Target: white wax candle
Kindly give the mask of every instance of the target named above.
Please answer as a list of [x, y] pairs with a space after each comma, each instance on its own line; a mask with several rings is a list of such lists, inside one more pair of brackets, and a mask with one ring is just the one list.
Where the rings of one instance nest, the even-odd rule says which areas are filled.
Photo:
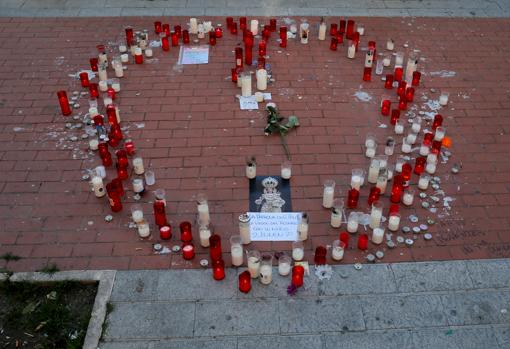
[[344, 253], [344, 249], [338, 246], [334, 246], [332, 250], [332, 259], [339, 261], [343, 259]]
[[422, 144], [419, 151], [420, 155], [425, 156], [427, 156], [428, 155], [430, 151], [429, 146], [425, 145]]
[[291, 24], [290, 28], [290, 32], [294, 34], [298, 33], [297, 32], [297, 26], [295, 24]]
[[107, 71], [104, 69], [99, 69], [98, 71], [98, 75], [100, 82], [106, 82], [108, 78], [107, 77]]
[[211, 31], [212, 29], [212, 22], [210, 21], [204, 21], [203, 24], [204, 28], [204, 32], [207, 33]]
[[104, 97], [103, 100], [105, 107], [108, 106], [108, 105], [113, 103], [112, 99], [109, 97]]
[[98, 63], [101, 64], [105, 64], [106, 62], [106, 66], [108, 61], [107, 54], [105, 53], [99, 53], [98, 58]]
[[390, 215], [388, 221], [388, 228], [389, 230], [394, 232], [398, 230], [399, 228], [400, 220], [400, 216], [396, 215]]
[[309, 29], [309, 24], [307, 23], [301, 23], [300, 26], [300, 36], [301, 42], [302, 44], [306, 44], [308, 43]]
[[257, 89], [263, 91], [267, 89], [267, 71], [264, 69], [258, 69], [256, 73], [257, 83]]
[[401, 173], [402, 171], [402, 167], [404, 163], [404, 161], [397, 161], [395, 165], [395, 168], [396, 172], [397, 172]]
[[412, 151], [411, 144], [407, 143], [408, 142], [404, 140], [402, 144], [402, 152], [405, 153], [410, 153]]
[[413, 193], [405, 192], [403, 196], [403, 197], [402, 201], [404, 205], [411, 206], [413, 203], [414, 199], [414, 195]]
[[398, 134], [403, 134], [404, 132], [404, 126], [402, 124], [398, 123], [395, 126], [395, 133]]
[[256, 166], [254, 165], [247, 165], [246, 168], [246, 177], [250, 179], [252, 179], [256, 177]]
[[205, 32], [204, 25], [202, 24], [198, 24], [197, 35], [198, 38], [201, 39], [205, 38]]
[[421, 128], [421, 123], [417, 122], [413, 122], [412, 125], [411, 129], [413, 133], [414, 133], [418, 134], [420, 132]]
[[370, 228], [374, 229], [379, 227], [380, 225], [381, 220], [382, 216], [382, 212], [378, 209], [372, 209], [370, 217], [370, 225], [369, 223]]
[[190, 18], [190, 33], [193, 34], [197, 34], [198, 30], [198, 23], [196, 18]]
[[149, 236], [150, 236], [150, 228], [149, 224], [145, 223], [141, 223], [137, 225], [138, 229], [138, 233], [140, 237], [145, 238]]
[[258, 33], [259, 20], [253, 19], [250, 23], [250, 30], [255, 37]]
[[104, 166], [100, 165], [101, 166], [98, 166], [94, 169], [97, 175], [104, 179], [105, 177], [106, 179], [106, 170]]
[[449, 94], [447, 93], [442, 93], [439, 98], [439, 104], [442, 106], [446, 106], [448, 104]]
[[375, 148], [366, 148], [366, 152], [365, 153], [366, 157], [371, 158], [373, 158], [375, 156], [376, 150]]
[[376, 187], [380, 189], [382, 195], [383, 193], [384, 195], [387, 186], [387, 182], [388, 180], [387, 176], [378, 176], [376, 184]]
[[391, 51], [392, 50], [394, 49], [394, 41], [392, 39], [388, 39], [386, 45], [386, 49]]
[[297, 261], [301, 261], [303, 259], [304, 255], [304, 250], [301, 248], [295, 247], [297, 248], [293, 248], [292, 253], [292, 258]]
[[377, 182], [377, 180], [379, 173], [380, 168], [378, 163], [374, 161], [372, 161], [369, 168], [367, 178], [368, 176], [367, 180], [368, 182], [373, 184]]
[[249, 223], [245, 224], [240, 224], [239, 228], [242, 241], [243, 244], [249, 244], [251, 241], [250, 232], [250, 228]]
[[210, 243], [209, 239], [211, 235], [211, 232], [208, 226], [201, 226], [199, 229], [199, 233], [200, 243], [202, 247], [209, 247]]
[[279, 263], [278, 267], [278, 271], [280, 275], [285, 276], [289, 275], [291, 268], [290, 263], [282, 262], [283, 263]]
[[434, 141], [442, 141], [444, 139], [445, 135], [445, 130], [443, 128], [437, 127], [439, 128], [436, 128], [434, 136]]
[[127, 46], [123, 44], [120, 44], [119, 47], [119, 51], [120, 53], [124, 53], [127, 52]]
[[243, 263], [243, 248], [240, 246], [239, 246], [236, 245], [231, 247], [231, 253], [232, 261], [232, 265], [237, 266], [241, 266]]
[[374, 148], [376, 147], [376, 143], [373, 137], [371, 136], [370, 136], [366, 138], [365, 143], [365, 147], [370, 148]]
[[242, 93], [241, 93], [243, 97], [247, 97], [252, 95], [251, 86], [251, 76], [250, 74], [246, 74], [241, 76], [241, 89]]
[[364, 35], [364, 30], [365, 30], [364, 26], [359, 26], [357, 27], [357, 31], [361, 37], [362, 36]]
[[436, 170], [436, 164], [434, 163], [427, 163], [426, 168], [426, 172], [430, 174], [434, 174]]
[[132, 219], [135, 223], [139, 224], [138, 223], [142, 222], [144, 217], [143, 212], [142, 210], [134, 210], [132, 213]]
[[127, 63], [129, 61], [129, 57], [127, 53], [123, 53], [120, 57], [121, 57], [121, 62], [123, 63]]
[[101, 197], [105, 196], [106, 192], [105, 192], [102, 178], [99, 176], [94, 176], [92, 179], [92, 186], [96, 197]]
[[355, 57], [356, 52], [356, 48], [354, 44], [353, 44], [348, 47], [347, 57], [350, 59], [354, 59]]
[[99, 141], [96, 139], [93, 139], [89, 140], [89, 149], [92, 150], [97, 150], [98, 148]]
[[350, 233], [356, 233], [358, 229], [359, 223], [357, 219], [348, 219], [347, 227], [347, 231]]
[[146, 57], [150, 58], [151, 57], [153, 56], [153, 52], [151, 48], [147, 48], [146, 50], [145, 48], [145, 53]]
[[132, 183], [133, 187], [133, 191], [136, 193], [140, 193], [144, 191], [144, 184], [142, 179], [134, 179]]
[[365, 67], [372, 67], [373, 65], [373, 51], [367, 51], [365, 58]]
[[120, 125], [121, 120], [120, 115], [120, 111], [118, 106], [115, 106], [116, 116], [117, 121]]
[[385, 57], [382, 62], [383, 62], [383, 66], [385, 67], [389, 67], [391, 63], [391, 58], [389, 57]]
[[298, 228], [299, 240], [302, 241], [306, 240], [308, 236], [309, 226], [307, 222], [300, 222], [300, 225], [299, 223]]
[[115, 92], [120, 92], [120, 83], [118, 82], [114, 82], [116, 83], [112, 83], [112, 87]]
[[98, 86], [100, 91], [105, 92], [107, 91], [108, 87], [108, 85], [106, 81], [102, 80], [103, 81], [99, 81]]
[[413, 133], [409, 133], [407, 136], [407, 143], [411, 144], [411, 145], [415, 144], [417, 136], [417, 134]]
[[99, 114], [98, 111], [97, 107], [90, 107], [89, 110], [90, 117], [92, 118], [97, 115]]
[[123, 68], [122, 64], [117, 64], [115, 65], [114, 66], [115, 72], [115, 76], [120, 78], [124, 76], [123, 69]]
[[395, 67], [402, 67], [403, 65], [404, 58], [404, 54], [400, 52], [398, 52], [395, 57]]
[[135, 157], [132, 162], [135, 174], [140, 175], [144, 173], [144, 168], [143, 159], [140, 157]]
[[355, 189], [359, 191], [361, 187], [362, 180], [361, 176], [355, 175], [354, 174], [351, 178], [351, 188]]
[[247, 263], [248, 269], [252, 278], [256, 278], [259, 277], [260, 261], [260, 259], [256, 257], [252, 256], [250, 258], [249, 256]]
[[427, 157], [427, 163], [436, 163], [437, 161], [437, 154], [431, 153], [429, 153]]
[[333, 203], [334, 197], [334, 187], [325, 187], [323, 193], [323, 207], [327, 208], [331, 208]]
[[210, 220], [209, 207], [207, 202], [205, 202], [197, 205], [197, 208], [199, 219], [203, 224], [209, 224]]
[[325, 40], [327, 27], [325, 23], [323, 22], [322, 21], [319, 27], [318, 39], [322, 41]]
[[[130, 52], [132, 56], [135, 56], [138, 48], [136, 45], [132, 45], [130, 48]], [[141, 52], [140, 53], [141, 55]]]
[[272, 267], [269, 265], [262, 265], [260, 269], [260, 279], [261, 283], [267, 285], [271, 283], [272, 279]]
[[421, 176], [418, 183], [418, 188], [421, 190], [426, 190], [428, 187], [430, 179], [428, 176]]
[[281, 171], [281, 177], [284, 179], [290, 179], [291, 177], [291, 169], [289, 168], [282, 168]]
[[372, 237], [372, 242], [375, 244], [380, 244], [383, 242], [384, 236], [384, 229], [380, 228], [376, 228], [373, 230]]
[[337, 228], [341, 226], [342, 219], [342, 215], [341, 213], [337, 213], [334, 211], [332, 211], [331, 216], [330, 223], [332, 227]]
[[258, 103], [260, 103], [264, 101], [264, 96], [262, 92], [255, 92], [255, 98]]

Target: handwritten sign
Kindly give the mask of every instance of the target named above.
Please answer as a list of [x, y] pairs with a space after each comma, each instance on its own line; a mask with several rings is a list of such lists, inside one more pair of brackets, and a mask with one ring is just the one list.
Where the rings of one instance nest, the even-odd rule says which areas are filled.
[[253, 241], [297, 241], [297, 229], [300, 222], [302, 214], [298, 212], [273, 213], [249, 212], [251, 239]]
[[209, 55], [209, 47], [204, 45], [200, 46], [196, 46], [190, 47], [181, 46], [179, 57], [179, 64], [187, 65], [192, 64], [207, 64]]
[[239, 97], [240, 105], [240, 109], [243, 110], [253, 110], [258, 109], [258, 104], [254, 95], [245, 97], [241, 96]]

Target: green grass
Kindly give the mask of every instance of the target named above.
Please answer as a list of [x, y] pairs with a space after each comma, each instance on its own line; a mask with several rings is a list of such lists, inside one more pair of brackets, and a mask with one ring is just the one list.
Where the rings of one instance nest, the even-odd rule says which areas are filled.
[[10, 252], [8, 252], [1, 255], [0, 254], [0, 259], [2, 259], [6, 261], [16, 261], [21, 259], [23, 257], [21, 257]]
[[60, 270], [55, 263], [50, 265], [46, 265], [45, 267], [38, 270], [36, 271], [44, 273], [51, 275], [52, 275]]

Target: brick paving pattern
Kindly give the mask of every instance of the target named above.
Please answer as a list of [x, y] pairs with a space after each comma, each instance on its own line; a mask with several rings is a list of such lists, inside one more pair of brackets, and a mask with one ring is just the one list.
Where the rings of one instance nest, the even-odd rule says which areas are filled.
[[[99, 156], [87, 152], [87, 141], [70, 142], [68, 136], [84, 133], [65, 129], [66, 119], [60, 114], [55, 93], [58, 89], [80, 90], [79, 81], [68, 76], [88, 67], [88, 59], [94, 55], [96, 44], [123, 40], [123, 26], [152, 29], [153, 18], [128, 18], [64, 19], [0, 18], [0, 35], [3, 42], [0, 58], [0, 143], [0, 254], [10, 252], [23, 258], [18, 261], [0, 261], [0, 266], [15, 270], [34, 270], [54, 262], [62, 269], [145, 269], [197, 267], [198, 260], [208, 255], [207, 251], [197, 246], [198, 254], [193, 263], [185, 263], [179, 255], [154, 256], [151, 245], [159, 239], [139, 240], [135, 230], [128, 228], [132, 192], [128, 191], [124, 210], [109, 224], [103, 220], [110, 210], [106, 199], [97, 199], [81, 177], [85, 170], [100, 164]], [[510, 253], [509, 215], [510, 201], [508, 138], [510, 101], [510, 72], [507, 58], [510, 45], [510, 26], [508, 20], [487, 19], [393, 18], [354, 18], [366, 26], [366, 36], [362, 37], [361, 47], [365, 47], [368, 39], [376, 40], [381, 53], [388, 37], [393, 37], [401, 50], [404, 43], [420, 51], [419, 69], [427, 73], [417, 93], [418, 101], [424, 92], [431, 100], [439, 97], [429, 89], [450, 91], [450, 104], [441, 110], [449, 135], [453, 138], [452, 160], [437, 167], [445, 194], [455, 199], [450, 210], [440, 209], [438, 223], [430, 228], [434, 240], [426, 241], [419, 237], [412, 248], [400, 247], [386, 251], [386, 262], [509, 257]], [[179, 221], [194, 220], [196, 208], [194, 197], [198, 192], [206, 192], [209, 198], [212, 220], [224, 241], [223, 250], [229, 252], [228, 237], [237, 231], [237, 216], [248, 208], [248, 181], [244, 176], [244, 157], [257, 155], [259, 174], [277, 174], [284, 157], [278, 137], [263, 137], [266, 114], [262, 111], [240, 111], [235, 95], [240, 92], [229, 79], [234, 62], [233, 49], [242, 39], [226, 33], [211, 50], [210, 64], [173, 69], [179, 53], [175, 47], [167, 54], [155, 48], [155, 61], [139, 66], [129, 64], [121, 85], [119, 103], [123, 125], [130, 127], [127, 133], [156, 172], [156, 186], [167, 190], [168, 216], [177, 231]], [[337, 53], [329, 50], [329, 41], [318, 42], [314, 25], [311, 42], [306, 46], [290, 39], [287, 49], [278, 49], [274, 32], [267, 51], [276, 81], [268, 89], [283, 115], [300, 116], [301, 127], [287, 136], [293, 160], [292, 194], [294, 211], [308, 211], [311, 217], [311, 236], [305, 244], [309, 258], [316, 246], [332, 242], [341, 230], [329, 228], [329, 211], [321, 208], [323, 180], [334, 178], [337, 183], [337, 196], [345, 197], [352, 168], [369, 166], [362, 149], [366, 133], [375, 133], [382, 139], [391, 134], [390, 129], [380, 128], [379, 99], [384, 90], [382, 81], [362, 83], [364, 52], [359, 52], [354, 62], [347, 59], [344, 46]], [[253, 243], [248, 247], [268, 251], [290, 250], [290, 243]], [[349, 249], [343, 263], [362, 261], [365, 253]], [[415, 212], [423, 219], [428, 215], [416, 202], [412, 209], [401, 208], [404, 216]], [[143, 197], [145, 214], [152, 220], [152, 192]], [[353, 95], [360, 89], [373, 97], [369, 102], [358, 101]], [[369, 189], [365, 186], [360, 201], [362, 210], [367, 210], [366, 200]], [[187, 17], [166, 18], [172, 24], [185, 25]], [[452, 163], [463, 163], [459, 175], [451, 175]], [[80, 99], [82, 113], [86, 112], [87, 100]], [[453, 71], [450, 77], [431, 72]], [[213, 23], [224, 23], [224, 17], [218, 17]], [[327, 20], [338, 22], [338, 16]], [[115, 176], [110, 168], [108, 178]]]

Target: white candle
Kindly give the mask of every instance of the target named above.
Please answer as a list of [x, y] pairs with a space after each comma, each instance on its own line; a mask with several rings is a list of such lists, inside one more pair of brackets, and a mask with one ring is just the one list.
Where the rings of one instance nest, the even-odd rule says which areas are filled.
[[105, 107], [108, 106], [108, 105], [113, 103], [112, 99], [109, 97], [104, 96], [103, 99], [103, 100]]
[[340, 246], [333, 246], [332, 251], [332, 259], [339, 261], [343, 259], [344, 253], [344, 248], [343, 248]]
[[412, 52], [409, 57], [408, 57], [405, 74], [405, 79], [408, 85], [410, 85], [412, 81], [412, 77], [415, 70], [416, 72], [418, 61], [416, 55]]
[[380, 189], [382, 195], [383, 193], [384, 195], [387, 185], [388, 178], [386, 174], [382, 175], [379, 175], [377, 179], [376, 186], [376, 187]]
[[298, 247], [294, 247], [292, 251], [292, 258], [297, 261], [301, 261], [302, 260], [304, 256], [304, 252], [303, 248]]
[[389, 67], [391, 63], [391, 58], [389, 56], [385, 56], [382, 61], [383, 62], [383, 66], [385, 67]]
[[205, 31], [204, 26], [201, 22], [199, 25], [198, 23], [197, 36], [200, 40], [201, 39], [205, 38]]
[[403, 134], [404, 132], [404, 128], [403, 124], [397, 121], [397, 123], [395, 125], [395, 129], [394, 129], [396, 134]]
[[149, 236], [150, 236], [150, 228], [149, 224], [144, 221], [141, 222], [137, 224], [138, 229], [138, 233], [140, 237], [145, 238]]
[[239, 216], [239, 228], [241, 239], [243, 244], [248, 244], [251, 242], [250, 229], [250, 219], [248, 215], [244, 214]]
[[107, 82], [102, 80], [103, 81], [99, 81], [98, 86], [99, 86], [99, 90], [103, 92], [106, 92], [108, 88], [108, 86]]
[[408, 144], [414, 145], [416, 141], [417, 135], [417, 134], [411, 132], [411, 133], [408, 134], [406, 139]]
[[257, 89], [263, 91], [267, 89], [267, 71], [264, 69], [258, 69], [256, 73], [257, 83]]
[[418, 117], [413, 121], [411, 129], [412, 131], [413, 132], [417, 134], [420, 132], [421, 128], [421, 118]]
[[403, 65], [404, 57], [404, 53], [398, 51], [395, 57], [395, 67], [402, 67]]
[[209, 239], [211, 235], [211, 232], [208, 226], [209, 225], [201, 225], [199, 228], [199, 233], [200, 243], [202, 247], [209, 247], [210, 243]]
[[129, 57], [127, 53], [123, 53], [120, 57], [121, 57], [121, 62], [123, 63], [127, 63], [129, 61]]
[[205, 224], [209, 224], [210, 222], [210, 218], [209, 207], [207, 201], [200, 203], [197, 205], [197, 209], [199, 218], [199, 220]]
[[437, 161], [437, 154], [432, 153], [428, 153], [430, 154], [427, 157], [427, 163], [436, 163]]
[[132, 211], [132, 219], [135, 223], [139, 224], [137, 223], [143, 222], [144, 218], [143, 211], [141, 209], [137, 209]]
[[266, 285], [271, 283], [272, 279], [272, 267], [269, 265], [262, 265], [260, 269], [260, 279], [261, 283]]
[[372, 205], [372, 208], [370, 218], [370, 225], [369, 223], [370, 228], [374, 229], [379, 227], [381, 222], [382, 216], [382, 206], [381, 206], [376, 203]]
[[337, 210], [332, 210], [331, 215], [330, 223], [332, 227], [337, 228], [341, 226], [342, 220], [342, 215], [341, 211], [339, 212], [335, 211]]
[[351, 188], [355, 189], [359, 191], [361, 187], [362, 180], [361, 176], [357, 175], [353, 175], [351, 178]]
[[322, 41], [325, 40], [327, 27], [325, 23], [323, 22], [321, 22], [319, 28], [319, 30], [318, 39]]
[[250, 23], [250, 30], [255, 37], [258, 33], [259, 20], [253, 19]]
[[89, 110], [90, 117], [92, 118], [97, 115], [99, 114], [98, 111], [97, 107], [90, 107]]
[[298, 33], [297, 32], [297, 26], [295, 24], [291, 24], [290, 28], [290, 32], [294, 34]]
[[436, 170], [436, 163], [430, 162], [431, 163], [427, 163], [426, 168], [426, 172], [430, 174], [434, 174]]
[[212, 31], [212, 22], [210, 21], [205, 21], [203, 22], [204, 32], [206, 33], [210, 33], [208, 32]]
[[251, 86], [251, 76], [248, 72], [247, 74], [242, 74], [241, 77], [241, 89], [242, 93], [241, 93], [243, 97], [247, 97], [252, 95]]
[[429, 146], [427, 145], [422, 144], [419, 151], [420, 155], [425, 156], [427, 156], [429, 154], [430, 150]]
[[298, 226], [298, 230], [299, 240], [302, 241], [306, 240], [308, 236], [309, 226], [308, 222], [307, 221], [302, 219], [302, 220]]
[[133, 179], [132, 183], [133, 187], [133, 191], [136, 193], [140, 193], [144, 191], [144, 184], [142, 179], [135, 178], [137, 179]]
[[123, 44], [120, 44], [119, 47], [119, 51], [120, 53], [124, 53], [127, 52], [127, 46]]
[[442, 106], [446, 106], [448, 104], [449, 94], [448, 92], [442, 92], [439, 98], [439, 104]]
[[252, 179], [256, 177], [256, 166], [253, 162], [252, 164], [248, 164], [246, 167], [246, 177], [250, 179]]
[[366, 150], [365, 154], [367, 158], [373, 158], [375, 156], [376, 150], [375, 148], [366, 148]]
[[145, 48], [145, 53], [146, 57], [150, 58], [151, 57], [153, 56], [153, 52], [151, 48], [147, 48], [146, 50]]
[[284, 179], [290, 179], [291, 177], [291, 168], [282, 168], [281, 171], [281, 177]]
[[370, 51], [367, 51], [365, 58], [365, 67], [372, 67], [373, 65], [373, 51], [369, 50]]
[[198, 30], [198, 23], [196, 18], [190, 18], [190, 33], [193, 34], [197, 34]]
[[249, 256], [248, 259], [247, 263], [248, 269], [252, 278], [256, 278], [259, 277], [260, 262], [260, 258], [253, 256]]
[[243, 263], [243, 250], [242, 246], [238, 245], [235, 245], [231, 247], [231, 249], [232, 265], [237, 266], [241, 266]]
[[421, 175], [419, 179], [418, 186], [419, 189], [421, 190], [425, 190], [428, 188], [430, 180], [430, 176], [426, 175]]
[[400, 220], [400, 216], [398, 215], [392, 214], [394, 215], [390, 215], [388, 221], [388, 228], [389, 230], [394, 232], [398, 230], [399, 228]]
[[410, 191], [405, 191], [403, 197], [402, 201], [404, 205], [409, 206], [410, 206], [413, 204], [414, 198], [414, 192]]
[[101, 197], [105, 196], [106, 192], [105, 192], [102, 178], [99, 176], [94, 176], [92, 179], [92, 186], [96, 197]]
[[331, 208], [333, 203], [334, 197], [334, 186], [325, 186], [323, 192], [323, 207], [327, 208]]
[[348, 218], [347, 227], [347, 231], [350, 233], [356, 233], [358, 229], [359, 224], [357, 216], [358, 215], [353, 212], [352, 211]]
[[119, 61], [119, 63], [114, 65], [115, 72], [115, 76], [120, 78], [124, 76], [123, 69], [123, 67], [121, 63]]
[[[135, 56], [137, 51], [138, 48], [139, 50], [139, 47], [135, 45], [131, 45], [130, 48], [130, 52], [132, 56]], [[140, 53], [141, 55], [141, 52]]]
[[357, 26], [357, 31], [361, 37], [362, 35], [363, 37], [365, 28], [363, 25], [359, 24]]
[[117, 80], [117, 82], [112, 83], [112, 87], [115, 92], [120, 92], [120, 84]]
[[96, 139], [93, 139], [89, 140], [89, 149], [92, 150], [97, 150], [98, 148], [99, 141]]
[[379, 174], [380, 166], [379, 161], [373, 159], [370, 164], [368, 172], [367, 180], [368, 182], [373, 184], [377, 182], [377, 179]]
[[144, 168], [143, 159], [140, 157], [135, 157], [132, 162], [135, 174], [140, 175], [144, 173]]
[[386, 45], [386, 49], [392, 51], [394, 48], [394, 41], [392, 39], [388, 39]]
[[348, 49], [347, 56], [349, 59], [353, 59], [355, 58], [356, 48], [354, 44], [350, 45], [349, 45]]
[[104, 166], [100, 165], [101, 166], [98, 166], [94, 169], [97, 175], [104, 179], [105, 177], [106, 179], [106, 170]]
[[289, 275], [291, 270], [291, 266], [290, 263], [286, 262], [280, 262], [278, 266], [278, 271], [280, 275], [285, 276]]
[[442, 127], [437, 127], [434, 134], [434, 141], [442, 141], [444, 139], [446, 130]]
[[255, 98], [258, 103], [260, 103], [264, 101], [264, 96], [262, 92], [255, 92]]
[[407, 138], [405, 138], [403, 139], [402, 148], [402, 152], [405, 153], [410, 153], [412, 150], [411, 143], [410, 145], [407, 141]]
[[100, 82], [106, 82], [108, 78], [107, 77], [107, 71], [104, 69], [99, 69], [98, 71], [98, 75]]
[[301, 23], [300, 26], [300, 34], [301, 42], [302, 44], [306, 44], [308, 43], [309, 29], [309, 24], [307, 23]]
[[373, 230], [372, 237], [372, 242], [375, 244], [380, 244], [383, 242], [384, 236], [384, 229], [380, 228], [376, 228]]

